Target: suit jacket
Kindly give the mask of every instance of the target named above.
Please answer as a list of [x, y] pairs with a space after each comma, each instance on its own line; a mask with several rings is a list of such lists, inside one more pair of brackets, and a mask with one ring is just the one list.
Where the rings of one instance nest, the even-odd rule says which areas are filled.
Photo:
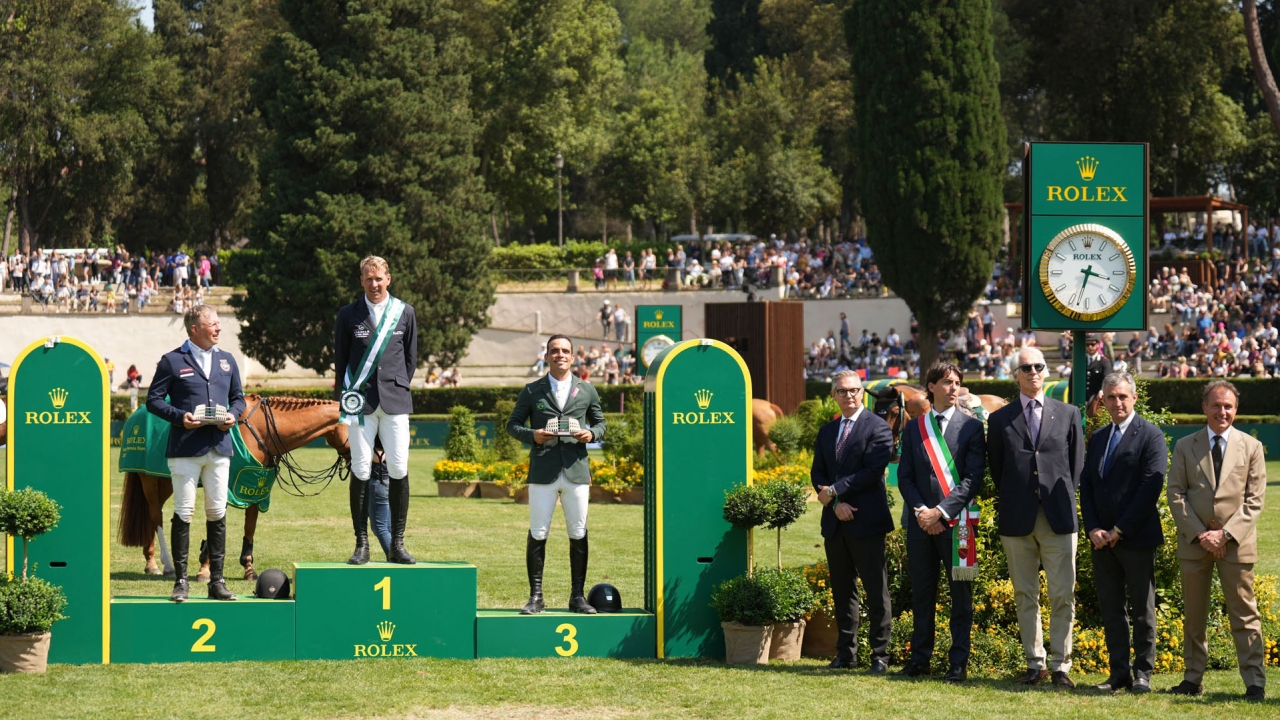
[[1041, 506], [1053, 531], [1059, 535], [1078, 532], [1076, 494], [1084, 461], [1084, 443], [1080, 411], [1077, 407], [1046, 397], [1043, 404], [1038, 446], [1033, 446], [1020, 396], [988, 417], [987, 453], [992, 479], [997, 491], [998, 534], [1009, 536], [1027, 536], [1033, 532], [1038, 512]]
[[847, 532], [856, 538], [888, 533], [895, 529], [888, 506], [884, 478], [892, 449], [892, 433], [887, 423], [865, 407], [849, 432], [842, 460], [836, 460], [836, 445], [840, 424], [838, 420], [823, 425], [818, 432], [811, 471], [811, 480], [815, 490], [822, 486], [833, 486], [840, 502], [848, 503], [857, 510], [852, 521], [841, 523], [834, 514], [835, 500], [823, 508], [821, 518], [821, 533], [824, 538], [834, 536], [837, 531]]
[[1208, 432], [1206, 428], [1179, 440], [1175, 446], [1168, 484], [1168, 500], [1178, 532], [1178, 557], [1189, 559], [1202, 559], [1208, 554], [1194, 539], [1212, 523], [1230, 533], [1233, 539], [1227, 543], [1226, 561], [1253, 564], [1257, 559], [1256, 524], [1263, 508], [1266, 485], [1265, 463], [1263, 446], [1258, 440], [1235, 428], [1230, 432], [1224, 451], [1221, 479], [1215, 491], [1213, 465]]
[[565, 408], [561, 409], [558, 405], [548, 376], [527, 384], [518, 397], [515, 407], [507, 423], [507, 430], [513, 437], [531, 446], [528, 482], [532, 484], [549, 484], [555, 482], [563, 468], [569, 482], [584, 484], [591, 482], [586, 444], [560, 442], [557, 438], [541, 445], [534, 444], [535, 429], [544, 429], [550, 420], [556, 418], [576, 418], [582, 428], [591, 430], [594, 441], [600, 441], [605, 433], [606, 425], [598, 394], [592, 384], [571, 375], [572, 387]]
[[[413, 408], [411, 381], [417, 366], [418, 351], [415, 313], [412, 306], [407, 303], [391, 338], [368, 382], [365, 391], [366, 404], [363, 414], [370, 414], [380, 407], [389, 415], [411, 414]], [[358, 371], [356, 367], [375, 336], [376, 328], [371, 312], [363, 294], [354, 302], [340, 309], [337, 316], [335, 331], [335, 357], [336, 390], [341, 394], [348, 366], [352, 369], [353, 380]]]
[[[898, 488], [904, 500], [907, 513], [913, 508], [921, 506], [928, 508], [938, 507], [949, 518], [956, 518], [975, 496], [983, 483], [986, 463], [983, 425], [980, 421], [956, 409], [943, 429], [942, 437], [955, 464], [958, 475], [955, 489], [944, 498], [941, 485], [925, 447], [924, 438], [920, 432], [918, 419], [909, 420], [902, 434], [902, 451], [897, 474]], [[909, 533], [924, 533], [915, 522], [903, 522]]]
[[1158, 427], [1140, 417], [1134, 417], [1115, 449], [1110, 472], [1104, 475], [1101, 467], [1115, 425], [1109, 425], [1096, 431], [1089, 440], [1080, 487], [1080, 507], [1086, 533], [1100, 528], [1108, 531], [1118, 527], [1122, 533], [1117, 545], [1134, 548], [1156, 548], [1164, 542], [1157, 504], [1165, 479], [1168, 449], [1163, 434]]
[[1113, 367], [1112, 361], [1105, 355], [1102, 355], [1100, 359], [1095, 361], [1090, 358], [1087, 363], [1086, 376], [1086, 392], [1087, 398], [1092, 398], [1102, 391], [1102, 385], [1106, 375], [1112, 371]]
[[165, 457], [199, 457], [212, 450], [221, 456], [233, 456], [233, 445], [230, 433], [215, 426], [201, 426], [194, 429], [186, 429], [182, 420], [186, 412], [194, 412], [198, 405], [222, 404], [233, 417], [239, 418], [246, 406], [237, 364], [232, 354], [215, 348], [210, 365], [210, 375], [206, 376], [187, 342], [181, 347], [162, 356], [149, 389], [146, 405], [149, 412], [172, 424]]

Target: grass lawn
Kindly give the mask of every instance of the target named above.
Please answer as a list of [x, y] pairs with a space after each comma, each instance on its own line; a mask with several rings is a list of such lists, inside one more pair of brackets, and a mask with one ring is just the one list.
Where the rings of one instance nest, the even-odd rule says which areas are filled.
[[[632, 661], [575, 659], [446, 661], [419, 659], [380, 663], [320, 662], [81, 666], [53, 666], [46, 676], [0, 676], [5, 718], [122, 717], [488, 717], [754, 717], [864, 715], [923, 718], [958, 706], [968, 715], [1199, 717], [1226, 712], [1239, 717], [1276, 717], [1278, 700], [1259, 706], [1238, 702], [1243, 689], [1236, 671], [1210, 672], [1203, 700], [1181, 700], [1165, 695], [1103, 697], [1017, 687], [1008, 680], [975, 678], [959, 690], [935, 682], [869, 678], [862, 673], [832, 674], [812, 660], [753, 668], [730, 668], [713, 661]], [[527, 597], [523, 555], [528, 510], [509, 501], [438, 499], [429, 472], [440, 451], [411, 452], [413, 500], [406, 546], [420, 559], [469, 561], [478, 567], [480, 608], [516, 607]], [[297, 498], [275, 490], [271, 510], [260, 519], [256, 545], [257, 567], [291, 569], [293, 561], [344, 561], [353, 546], [344, 484], [313, 497]], [[618, 587], [627, 606], [640, 606], [643, 598], [643, 514], [640, 506], [592, 505], [591, 514], [592, 561], [589, 584], [607, 580]], [[167, 595], [172, 581], [143, 575], [141, 551], [112, 544], [112, 593], [118, 595]], [[1280, 463], [1268, 463], [1270, 510], [1261, 516], [1259, 572], [1280, 573]], [[569, 577], [563, 520], [558, 512], [549, 545], [546, 583], [549, 603], [559, 606], [567, 600]], [[783, 560], [791, 566], [823, 557], [813, 503], [809, 514], [783, 536]], [[239, 577], [235, 562], [244, 514], [233, 510], [229, 515], [228, 574]], [[762, 531], [755, 538], [758, 564], [773, 562], [776, 536]], [[332, 456], [328, 450], [307, 450], [297, 456], [308, 468], [326, 465]], [[121, 477], [112, 483], [112, 536], [119, 511]], [[232, 578], [232, 592], [250, 594], [252, 583]], [[1157, 689], [1175, 684], [1179, 677], [1157, 676]], [[1273, 696], [1280, 692], [1280, 670], [1271, 670]], [[1100, 682], [1101, 676], [1076, 676], [1077, 684]], [[0, 450], [0, 482], [4, 466]]]

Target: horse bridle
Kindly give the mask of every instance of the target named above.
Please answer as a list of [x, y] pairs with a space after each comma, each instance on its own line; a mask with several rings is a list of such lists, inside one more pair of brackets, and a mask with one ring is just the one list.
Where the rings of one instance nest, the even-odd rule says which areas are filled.
[[[272, 446], [283, 448], [284, 444], [280, 435], [269, 397], [260, 397], [259, 402], [236, 423], [247, 428], [261, 449], [266, 459], [264, 466], [274, 470], [277, 483], [289, 494], [299, 497], [315, 496], [323, 492], [335, 478], [345, 481], [350, 477], [350, 460], [339, 455], [333, 465], [323, 470], [315, 471], [300, 467], [288, 451], [278, 455], [271, 451]], [[266, 443], [254, 427], [248, 422], [260, 408], [263, 409], [267, 437], [271, 444]], [[323, 485], [314, 492], [307, 492], [302, 486]], [[280, 468], [286, 469], [283, 477], [280, 472]]]

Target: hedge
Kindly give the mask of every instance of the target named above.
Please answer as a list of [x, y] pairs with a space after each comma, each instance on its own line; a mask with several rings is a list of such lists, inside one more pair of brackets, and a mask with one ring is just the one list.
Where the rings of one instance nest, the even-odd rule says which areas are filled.
[[667, 248], [674, 246], [662, 241], [639, 241], [606, 244], [601, 241], [570, 240], [562, 247], [547, 244], [511, 245], [495, 248], [491, 251], [488, 263], [489, 267], [498, 270], [589, 268], [612, 247], [619, 257], [619, 267], [628, 250], [638, 262], [641, 250], [654, 249], [660, 267], [665, 265]]
[[[1164, 408], [1176, 414], [1201, 415], [1201, 397], [1203, 387], [1211, 378], [1191, 379], [1162, 379], [1150, 381], [1147, 386], [1150, 407]], [[1241, 415], [1265, 415], [1273, 413], [1280, 407], [1280, 379], [1240, 377], [1230, 380], [1239, 389], [1241, 397], [1239, 411]], [[973, 380], [965, 380], [965, 385], [973, 394], [988, 394], [1011, 399], [1017, 391], [1015, 382], [1011, 380]], [[830, 383], [821, 381], [806, 381], [806, 398], [817, 398], [830, 395]]]

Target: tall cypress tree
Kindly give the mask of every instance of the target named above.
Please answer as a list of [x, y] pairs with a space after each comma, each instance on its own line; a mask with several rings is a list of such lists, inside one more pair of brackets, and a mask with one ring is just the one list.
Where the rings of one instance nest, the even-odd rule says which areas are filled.
[[857, 125], [858, 185], [870, 243], [886, 284], [908, 303], [920, 323], [922, 363], [931, 363], [937, 355], [935, 332], [958, 329], [991, 275], [994, 256], [1001, 244], [1002, 207], [1001, 184], [1005, 162], [1005, 126], [1000, 114], [997, 67], [993, 49], [990, 0], [855, 0], [845, 17], [853, 67], [855, 113]]
[[289, 360], [316, 371], [328, 370], [333, 360], [333, 329], [336, 309], [359, 296], [358, 261], [365, 254], [382, 255], [390, 264], [392, 294], [414, 305], [418, 321], [420, 362], [432, 358], [447, 366], [461, 357], [493, 300], [494, 286], [485, 269], [489, 245], [484, 238], [483, 213], [490, 204], [477, 171], [473, 148], [479, 130], [469, 106], [468, 45], [447, 0], [280, 0], [280, 12], [290, 27], [267, 47], [252, 93], [275, 139], [260, 163], [263, 180], [262, 204], [254, 217], [253, 250], [239, 254], [228, 269], [247, 294], [234, 303], [243, 322], [239, 340], [248, 354], [274, 370]]

